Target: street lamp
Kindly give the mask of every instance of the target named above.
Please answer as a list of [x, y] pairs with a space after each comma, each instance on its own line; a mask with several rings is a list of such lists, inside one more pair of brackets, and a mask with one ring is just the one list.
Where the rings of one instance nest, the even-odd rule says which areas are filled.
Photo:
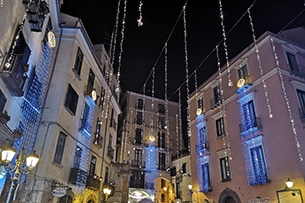
[[11, 187], [7, 198], [6, 203], [11, 203], [13, 200], [16, 188], [17, 188], [18, 183], [20, 174], [27, 174], [36, 167], [37, 164], [39, 160], [39, 156], [37, 154], [33, 153], [28, 155], [24, 158], [23, 151], [22, 149], [15, 163], [11, 163], [16, 153], [16, 149], [9, 147], [2, 150], [1, 155], [1, 164], [4, 165], [4, 166], [7, 171], [11, 171], [14, 173], [14, 177], [12, 179]]
[[289, 178], [288, 178], [285, 183], [286, 184], [286, 188], [289, 189], [291, 189], [293, 186], [294, 182]]
[[103, 192], [105, 195], [105, 200], [107, 203], [108, 197], [111, 193], [111, 189], [110, 189], [106, 187], [104, 189], [103, 187]]

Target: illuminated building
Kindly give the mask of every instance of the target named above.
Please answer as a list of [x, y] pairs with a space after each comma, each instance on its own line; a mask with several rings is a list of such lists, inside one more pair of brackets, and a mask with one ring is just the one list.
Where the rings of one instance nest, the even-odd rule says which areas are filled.
[[180, 129], [177, 129], [181, 122], [179, 112], [179, 103], [164, 100], [128, 91], [121, 96], [121, 102], [122, 113], [120, 119], [120, 128], [118, 137], [120, 144], [118, 149], [119, 161], [123, 163], [129, 163], [131, 172], [129, 183], [129, 202], [139, 202], [143, 199], [147, 199], [153, 202], [165, 202], [176, 199], [171, 182], [171, 178], [172, 156], [179, 156], [184, 147]]
[[[191, 136], [192, 189], [199, 192], [199, 201], [224, 203], [229, 202], [239, 203], [244, 202], [301, 202], [304, 195], [304, 171], [305, 163], [303, 159], [305, 154], [304, 126], [305, 89], [304, 70], [305, 61], [304, 52], [305, 42], [303, 37], [305, 33], [304, 28], [296, 28], [276, 34], [266, 32], [249, 46], [230, 61], [230, 76], [234, 86], [228, 86], [229, 78], [228, 67], [221, 68], [192, 93], [190, 100]], [[293, 190], [285, 188], [285, 182], [289, 178], [294, 180]]]

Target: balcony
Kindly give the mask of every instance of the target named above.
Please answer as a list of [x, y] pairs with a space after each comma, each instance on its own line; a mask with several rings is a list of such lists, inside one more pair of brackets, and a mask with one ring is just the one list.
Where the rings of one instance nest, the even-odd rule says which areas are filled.
[[245, 124], [241, 124], [239, 125], [240, 131], [241, 134], [245, 134], [250, 133], [256, 131], [260, 129], [262, 129], [261, 122], [259, 117], [255, 117], [253, 121], [251, 122], [253, 123]]
[[36, 32], [41, 32], [42, 24], [46, 16], [49, 12], [49, 8], [46, 2], [44, 1], [37, 0], [35, 1], [31, 1], [23, 0], [24, 5], [25, 4], [29, 4], [27, 12], [27, 16], [28, 20], [31, 25], [31, 31]]
[[110, 146], [108, 146], [107, 153], [107, 154], [112, 160], [114, 157], [114, 149]]
[[145, 161], [137, 160], [132, 160], [131, 165], [131, 167], [141, 168], [145, 168], [146, 164], [146, 162]]
[[92, 189], [95, 190], [99, 190], [100, 188], [100, 180], [99, 180], [95, 178], [93, 177], [95, 176], [88, 176], [87, 179], [86, 184], [86, 188]]
[[[18, 55], [14, 54], [6, 54], [5, 59], [5, 64], [3, 64], [0, 70], [0, 75], [2, 78], [8, 89], [13, 96], [22, 96], [23, 94], [23, 90], [24, 84], [27, 78], [26, 71], [28, 70], [28, 66], [27, 64], [23, 64], [21, 63], [21, 59]], [[6, 62], [8, 60], [11, 62]]]
[[197, 154], [202, 153], [203, 153], [209, 150], [208, 145], [208, 141], [203, 141], [205, 142], [202, 141], [200, 142], [198, 142], [200, 143], [196, 145], [196, 148]]
[[78, 168], [71, 168], [69, 178], [69, 183], [76, 185], [85, 185], [86, 183], [87, 176], [87, 172], [82, 170]]

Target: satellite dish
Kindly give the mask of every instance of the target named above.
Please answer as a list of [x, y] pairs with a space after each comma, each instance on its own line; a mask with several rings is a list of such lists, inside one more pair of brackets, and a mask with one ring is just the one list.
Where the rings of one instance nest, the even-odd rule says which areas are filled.
[[245, 79], [242, 78], [238, 80], [237, 85], [238, 88], [242, 87], [245, 83]]

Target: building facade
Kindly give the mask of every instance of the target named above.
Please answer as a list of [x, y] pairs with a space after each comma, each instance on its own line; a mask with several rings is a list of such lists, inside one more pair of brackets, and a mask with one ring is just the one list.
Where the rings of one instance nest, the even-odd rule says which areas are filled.
[[[193, 195], [193, 202], [200, 202], [239, 203], [270, 202], [274, 203], [303, 202], [305, 189], [304, 180], [305, 174], [304, 165], [305, 148], [304, 129], [304, 92], [305, 88], [304, 71], [305, 57], [304, 28], [296, 28], [276, 34], [266, 32], [230, 61], [230, 66], [222, 67], [198, 88], [191, 96], [189, 101], [190, 111], [192, 182], [194, 192], [198, 193], [197, 200]], [[295, 183], [292, 188], [286, 187], [285, 182], [289, 179]]]
[[[1, 95], [0, 110], [8, 112], [10, 117], [9, 121], [1, 125], [1, 131], [6, 133], [0, 136], [8, 142], [1, 144], [1, 150], [12, 143], [19, 156], [21, 152], [26, 155], [34, 151], [40, 156], [40, 160], [36, 168], [26, 175], [22, 173], [18, 177], [18, 184], [11, 195], [10, 178], [17, 174], [15, 170], [6, 173], [5, 167], [1, 166], [1, 176], [0, 199], [2, 203], [10, 195], [15, 202], [85, 202], [96, 203], [112, 198], [114, 202], [122, 202], [124, 194], [121, 182], [129, 170], [128, 165], [116, 163], [116, 148], [118, 116], [121, 112], [119, 104], [120, 89], [117, 78], [113, 71], [108, 54], [103, 45], [92, 45], [81, 21], [77, 18], [60, 13], [61, 1], [5, 1], [0, 13], [1, 21], [1, 35], [6, 37], [1, 38], [0, 57], [1, 67], [0, 71]], [[21, 136], [14, 136], [14, 130], [21, 132]], [[110, 190], [110, 195], [103, 192], [104, 187]]]
[[130, 163], [129, 196], [129, 202], [139, 202], [144, 199], [153, 202], [168, 202], [172, 201], [176, 198], [174, 194], [174, 188], [171, 183], [172, 156], [179, 154], [184, 148], [180, 126], [181, 122], [179, 104], [175, 102], [168, 101], [128, 91], [121, 96], [121, 102], [122, 113], [120, 117], [120, 126], [118, 138], [121, 141], [118, 149], [119, 159], [121, 163]]

